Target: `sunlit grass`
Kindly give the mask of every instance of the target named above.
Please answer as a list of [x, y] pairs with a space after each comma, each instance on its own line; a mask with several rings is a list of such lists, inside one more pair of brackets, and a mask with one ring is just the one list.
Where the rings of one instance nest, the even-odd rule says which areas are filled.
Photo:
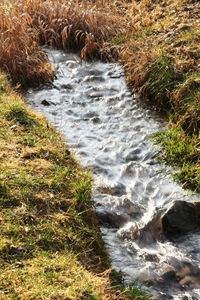
[[140, 295], [140, 299], [150, 299], [149, 295], [140, 288], [125, 289], [121, 281], [117, 286], [113, 286], [114, 278], [110, 279], [110, 264], [103, 243], [97, 219], [92, 208], [91, 195], [92, 181], [91, 174], [80, 166], [73, 157], [72, 150], [68, 148], [62, 135], [51, 127], [42, 116], [30, 110], [24, 102], [22, 97], [13, 92], [6, 81], [4, 76], [0, 76], [1, 89], [0, 98], [0, 220], [1, 227], [0, 238], [0, 264], [1, 268], [0, 281], [0, 299], [134, 299], [135, 295]]
[[[79, 298], [85, 293], [98, 296], [107, 279], [90, 274], [80, 262], [81, 258], [90, 265], [90, 258], [87, 262], [87, 248], [91, 257], [96, 257], [96, 268], [103, 271], [100, 261], [105, 257], [102, 241], [96, 224], [87, 225], [87, 217], [95, 218], [91, 208], [90, 200], [91, 178], [87, 171], [80, 168], [69, 152], [59, 133], [49, 126], [43, 118], [28, 109], [21, 98], [13, 93], [10, 97], [8, 93], [1, 94], [0, 103], [1, 112], [0, 121], [1, 125], [0, 146], [1, 173], [0, 177], [1, 213], [0, 211], [1, 229], [0, 258], [1, 262], [1, 293], [7, 297], [22, 297], [21, 299], [46, 297], [47, 300], [54, 296], [63, 298], [68, 296], [71, 300], [75, 294]], [[102, 256], [98, 258], [97, 251], [92, 250], [98, 246]], [[88, 250], [88, 239], [91, 243]], [[69, 288], [63, 289], [63, 284]], [[84, 239], [87, 234], [87, 243]], [[32, 140], [31, 144], [26, 142]], [[91, 287], [96, 285], [95, 289]]]
[[162, 146], [164, 151], [161, 158], [174, 167], [175, 167], [174, 175], [176, 179], [182, 183], [185, 188], [191, 188], [200, 193], [200, 142], [198, 136], [194, 134], [192, 136], [186, 134], [182, 128], [177, 128], [175, 127], [169, 130], [162, 131], [154, 135], [154, 141]]
[[[171, 118], [172, 131], [166, 133], [168, 137], [173, 133], [169, 142], [165, 135], [161, 133], [159, 140], [165, 149], [167, 162], [174, 164], [174, 154], [176, 157], [176, 162], [182, 170], [176, 176], [188, 187], [200, 190], [199, 174], [200, 164], [199, 156], [195, 155], [192, 162], [185, 156], [178, 155], [181, 146], [190, 148], [189, 137], [194, 140], [194, 136], [197, 141], [194, 145], [196, 154], [199, 152], [200, 143], [200, 52], [200, 30], [199, 17], [200, 3], [187, 0], [183, 1], [155, 1], [144, 0], [140, 1], [133, 1], [127, 5], [126, 17], [129, 22], [126, 38], [118, 36], [122, 42], [121, 59], [125, 66], [127, 81], [130, 87], [135, 87], [142, 97], [148, 99], [149, 106], [160, 111], [164, 111], [166, 116]], [[189, 138], [177, 142], [177, 137], [183, 134]], [[113, 39], [113, 42], [119, 43], [117, 39]], [[171, 143], [174, 143], [173, 148]]]

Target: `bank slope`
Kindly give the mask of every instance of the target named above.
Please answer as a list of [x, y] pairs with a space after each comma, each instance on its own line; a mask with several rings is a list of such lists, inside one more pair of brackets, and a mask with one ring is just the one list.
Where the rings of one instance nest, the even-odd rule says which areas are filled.
[[200, 82], [200, 2], [188, 0], [180, 1], [173, 0], [169, 1], [164, 0], [160, 1], [141, 0], [132, 2], [124, 5], [124, 16], [127, 26], [127, 35], [119, 34], [117, 37], [113, 38], [113, 42], [122, 48], [121, 57], [126, 69], [127, 82], [132, 87], [136, 88], [139, 93], [147, 102], [151, 108], [164, 112], [169, 119], [169, 126], [168, 130], [156, 135], [156, 141], [162, 145], [164, 152], [163, 158], [169, 163], [175, 167], [177, 171], [175, 177], [183, 183], [185, 187], [200, 191]]

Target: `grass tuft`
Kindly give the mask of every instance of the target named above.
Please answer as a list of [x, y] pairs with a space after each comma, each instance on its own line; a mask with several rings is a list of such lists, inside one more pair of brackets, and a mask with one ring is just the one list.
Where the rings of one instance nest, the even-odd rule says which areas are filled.
[[169, 107], [169, 96], [170, 92], [174, 90], [177, 85], [183, 80], [183, 76], [177, 72], [173, 66], [173, 62], [166, 55], [162, 54], [155, 62], [153, 62], [149, 69], [149, 72], [146, 78], [146, 79], [145, 83], [141, 86], [140, 91], [141, 92], [143, 96], [147, 97], [154, 102], [155, 102], [157, 107], [160, 107], [161, 110], [166, 107], [166, 108]]
[[200, 153], [199, 148], [200, 150], [200, 143], [198, 138], [195, 134], [191, 135], [186, 135], [185, 131], [181, 128], [176, 127], [169, 130], [159, 132], [154, 135], [154, 139], [156, 143], [159, 143], [162, 147], [164, 151], [162, 158], [168, 163], [173, 166], [174, 166], [176, 171], [174, 175], [176, 179], [182, 183], [185, 188], [191, 188], [197, 192], [200, 192]]

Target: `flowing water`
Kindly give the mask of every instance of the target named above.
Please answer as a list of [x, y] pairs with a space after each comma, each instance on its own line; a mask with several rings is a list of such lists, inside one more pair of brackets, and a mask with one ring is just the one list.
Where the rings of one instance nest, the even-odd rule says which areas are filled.
[[191, 233], [171, 241], [165, 238], [157, 239], [160, 229], [156, 222], [159, 213], [168, 208], [172, 200], [200, 200], [199, 196], [188, 194], [176, 183], [169, 177], [170, 169], [158, 162], [155, 156], [160, 148], [154, 146], [150, 140], [151, 134], [167, 126], [162, 117], [144, 107], [139, 99], [128, 90], [126, 85], [123, 68], [117, 64], [98, 62], [81, 62], [78, 56], [55, 50], [48, 50], [49, 57], [58, 71], [57, 78], [52, 86], [29, 90], [26, 95], [27, 102], [35, 109], [45, 115], [48, 120], [59, 130], [63, 132], [81, 163], [91, 169], [94, 175], [95, 183], [95, 188], [93, 192], [94, 205], [99, 218], [105, 243], [114, 268], [123, 273], [126, 282], [132, 282], [137, 279], [141, 282], [147, 282], [155, 292], [155, 299], [200, 299], [200, 243], [200, 232]]

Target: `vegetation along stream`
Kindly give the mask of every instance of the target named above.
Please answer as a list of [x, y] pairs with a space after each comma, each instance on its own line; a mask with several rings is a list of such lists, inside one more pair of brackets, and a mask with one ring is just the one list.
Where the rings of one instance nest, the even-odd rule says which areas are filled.
[[95, 183], [93, 194], [94, 206], [100, 221], [104, 241], [114, 268], [123, 273], [126, 282], [132, 282], [138, 280], [149, 286], [156, 292], [155, 299], [200, 299], [200, 231], [198, 231], [198, 209], [199, 195], [187, 193], [181, 186], [174, 182], [170, 175], [170, 169], [155, 159], [159, 149], [154, 146], [150, 139], [151, 135], [166, 126], [162, 117], [142, 106], [139, 99], [129, 91], [126, 85], [123, 68], [119, 65], [111, 63], [103, 63], [98, 61], [84, 62], [74, 54], [69, 54], [56, 50], [48, 50], [49, 57], [58, 71], [57, 78], [52, 86], [30, 89], [26, 95], [27, 102], [35, 109], [41, 112], [57, 129], [62, 131], [83, 165], [91, 169], [94, 175]]

